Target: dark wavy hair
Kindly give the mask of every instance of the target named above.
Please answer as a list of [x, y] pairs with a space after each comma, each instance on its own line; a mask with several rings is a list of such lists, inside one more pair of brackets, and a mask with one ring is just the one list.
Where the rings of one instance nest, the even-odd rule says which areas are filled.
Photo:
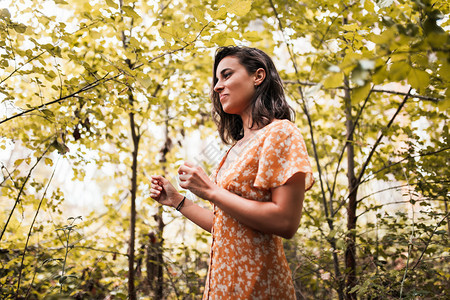
[[282, 81], [271, 58], [264, 52], [256, 48], [233, 46], [218, 48], [215, 55], [212, 86], [211, 97], [213, 106], [212, 115], [214, 121], [218, 127], [219, 134], [222, 140], [225, 144], [230, 144], [241, 139], [244, 135], [242, 118], [238, 115], [230, 114], [224, 112], [218, 93], [214, 91], [214, 87], [218, 81], [216, 74], [217, 68], [221, 60], [228, 56], [236, 57], [239, 61], [246, 69], [249, 74], [254, 74], [259, 68], [263, 68], [266, 72], [266, 76], [263, 82], [256, 87], [255, 93], [251, 102], [251, 109], [252, 121], [251, 128], [261, 128], [267, 125], [275, 119], [285, 119], [293, 121], [295, 113], [286, 101]]

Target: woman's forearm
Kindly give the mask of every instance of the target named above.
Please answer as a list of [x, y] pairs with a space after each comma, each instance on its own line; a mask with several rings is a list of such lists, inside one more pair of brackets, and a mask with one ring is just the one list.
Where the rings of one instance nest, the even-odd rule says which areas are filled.
[[244, 198], [239, 196], [224, 189], [221, 189], [212, 196], [210, 200], [221, 209], [243, 224], [261, 232], [279, 235], [280, 236], [286, 236], [285, 232], [286, 226], [283, 226], [284, 218], [280, 211], [277, 211], [276, 205], [272, 202], [261, 202]]
[[304, 174], [297, 174], [288, 184], [272, 190], [272, 201], [266, 202], [257, 201], [244, 198], [218, 186], [214, 190], [208, 197], [210, 201], [234, 218], [245, 225], [262, 232], [266, 233], [275, 234], [285, 238], [290, 238], [294, 235], [298, 228], [300, 221], [304, 195]]
[[209, 232], [211, 232], [213, 223], [213, 212], [210, 210], [202, 207], [198, 205], [192, 201], [186, 198], [185, 202], [180, 211], [184, 216], [200, 227]]

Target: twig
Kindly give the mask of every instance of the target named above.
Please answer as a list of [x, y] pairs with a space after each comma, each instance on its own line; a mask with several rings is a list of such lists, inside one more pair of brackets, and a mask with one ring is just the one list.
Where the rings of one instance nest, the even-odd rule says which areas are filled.
[[32, 173], [34, 169], [41, 160], [45, 155], [49, 149], [49, 146], [44, 152], [37, 160], [30, 170], [23, 184], [22, 185], [20, 190], [13, 207], [4, 226], [0, 235], [0, 242], [5, 232], [10, 220], [17, 205], [20, 201], [20, 198], [24, 189], [24, 188]]
[[[373, 146], [370, 153], [369, 154], [363, 165], [356, 181], [356, 183], [352, 190], [349, 192], [349, 196], [350, 195], [359, 187], [362, 182], [362, 178], [367, 167], [377, 147], [380, 143], [384, 136], [386, 131], [389, 130], [395, 119], [399, 113], [409, 97], [408, 96], [412, 88], [411, 87], [408, 93], [400, 104], [395, 113], [390, 120], [386, 126], [383, 133], [382, 131], [381, 133], [376, 141]], [[345, 203], [349, 197], [348, 195], [347, 197], [341, 204], [335, 212], [337, 212]]]
[[[400, 293], [400, 299], [402, 299], [403, 289], [406, 278], [408, 271], [410, 260], [414, 236], [415, 230], [415, 219], [414, 221], [415, 216], [414, 205], [411, 205], [412, 215], [412, 229], [409, 242], [408, 245], [408, 252], [406, 265], [403, 277], [401, 282]], [[409, 178], [406, 173], [402, 163], [402, 170], [404, 175], [407, 182], [407, 186], [410, 187], [409, 180]], [[411, 201], [412, 200], [412, 196], [409, 187], [408, 192], [410, 200]]]
[[441, 224], [450, 214], [450, 212], [449, 212], [441, 219], [434, 229], [426, 244], [426, 245], [416, 263], [412, 269], [411, 268], [412, 272], [418, 265], [421, 261], [421, 260], [427, 249], [429, 245], [434, 234], [437, 230]]
[[[58, 162], [57, 162], [52, 173], [48, 183], [45, 189], [40, 201], [36, 212], [32, 222], [30, 226], [22, 256], [21, 264], [19, 268], [19, 273], [15, 299], [16, 298], [17, 299], [19, 295], [20, 286], [23, 268], [25, 255], [27, 250], [28, 244], [33, 228], [35, 222], [41, 207], [42, 203], [45, 198], [45, 196], [54, 176]], [[59, 157], [58, 160], [59, 162]]]

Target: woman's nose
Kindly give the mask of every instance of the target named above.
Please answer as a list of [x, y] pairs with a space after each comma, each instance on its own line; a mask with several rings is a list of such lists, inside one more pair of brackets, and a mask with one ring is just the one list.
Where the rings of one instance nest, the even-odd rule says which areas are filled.
[[220, 80], [218, 81], [217, 82], [214, 87], [214, 91], [218, 93], [223, 89], [223, 86]]

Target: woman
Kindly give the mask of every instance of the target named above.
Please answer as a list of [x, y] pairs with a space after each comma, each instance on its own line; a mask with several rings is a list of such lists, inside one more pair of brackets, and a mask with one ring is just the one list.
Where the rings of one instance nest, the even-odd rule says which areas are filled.
[[261, 50], [244, 47], [224, 47], [218, 49], [215, 56], [212, 93], [213, 115], [223, 142], [232, 145], [210, 178], [201, 168], [186, 161], [178, 170], [181, 187], [212, 203], [213, 211], [200, 207], [182, 195], [162, 176], [152, 176], [151, 197], [162, 204], [174, 207], [186, 217], [212, 234], [210, 265], [203, 299], [295, 299], [292, 277], [283, 251], [282, 238], [291, 238], [296, 232], [300, 222], [304, 193], [313, 183], [311, 168], [303, 139], [299, 131], [291, 121], [293, 113], [285, 98], [281, 79], [270, 57]]

